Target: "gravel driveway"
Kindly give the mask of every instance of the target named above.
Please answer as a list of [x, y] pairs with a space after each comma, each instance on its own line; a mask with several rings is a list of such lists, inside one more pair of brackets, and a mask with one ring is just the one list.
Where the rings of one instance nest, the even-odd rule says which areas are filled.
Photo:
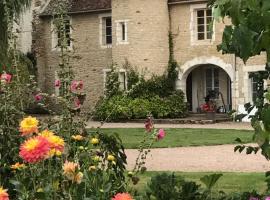
[[[226, 129], [245, 130], [253, 130], [253, 129], [250, 124], [251, 123], [246, 123], [240, 122], [242, 123], [236, 122], [222, 122], [224, 123], [205, 124], [155, 124], [155, 127], [158, 128], [203, 128], [222, 129]], [[106, 123], [101, 127], [104, 128], [144, 128], [144, 124], [142, 123]], [[86, 124], [88, 128], [101, 126], [100, 125], [100, 122], [94, 121], [90, 121]]]
[[[210, 171], [237, 172], [262, 172], [269, 171], [270, 167], [270, 163], [259, 153], [259, 151], [257, 155], [247, 155], [243, 153], [234, 153], [233, 148], [234, 150], [235, 145], [221, 145], [217, 146], [191, 147], [172, 148], [158, 149], [152, 149], [151, 152], [148, 156], [146, 163], [146, 167], [151, 171], [167, 171], [204, 172]], [[134, 166], [135, 160], [138, 154], [138, 150], [126, 150], [127, 155], [128, 159], [128, 168], [130, 169]]]

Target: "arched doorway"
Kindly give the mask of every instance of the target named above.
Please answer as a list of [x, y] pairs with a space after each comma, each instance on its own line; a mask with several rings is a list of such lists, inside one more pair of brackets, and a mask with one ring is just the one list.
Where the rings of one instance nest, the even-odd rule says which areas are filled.
[[[235, 80], [234, 82], [235, 75], [235, 71], [232, 65], [223, 61], [220, 57], [211, 56], [213, 57], [201, 56], [188, 61], [181, 66], [180, 69], [176, 85], [177, 89], [180, 89], [185, 92], [188, 104], [190, 104], [189, 109], [193, 112], [197, 112], [200, 105], [204, 103], [205, 99], [204, 99], [207, 94], [207, 91], [212, 90], [218, 89], [223, 95], [224, 102], [226, 109], [235, 107]], [[222, 106], [220, 98], [217, 102], [218, 106]], [[216, 78], [216, 85], [215, 82], [215, 73], [218, 78]]]
[[229, 110], [232, 104], [231, 85], [231, 80], [228, 74], [221, 68], [215, 65], [209, 64], [202, 64], [204, 65], [199, 65], [195, 68], [187, 75], [185, 92], [186, 92], [187, 101], [189, 102], [189, 110], [193, 112], [200, 112], [201, 105], [205, 103], [205, 97], [214, 90], [215, 96], [215, 100], [217, 108], [222, 108], [219, 110], [225, 110], [223, 109]]

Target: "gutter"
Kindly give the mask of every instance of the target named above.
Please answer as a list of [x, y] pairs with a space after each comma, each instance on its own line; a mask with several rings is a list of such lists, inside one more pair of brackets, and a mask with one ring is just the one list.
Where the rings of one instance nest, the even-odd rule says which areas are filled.
[[[91, 13], [100, 12], [111, 11], [111, 7], [110, 9], [104, 9], [90, 10], [82, 11], [68, 12], [68, 14], [76, 14]], [[40, 14], [39, 16], [41, 17], [52, 16], [52, 14]]]

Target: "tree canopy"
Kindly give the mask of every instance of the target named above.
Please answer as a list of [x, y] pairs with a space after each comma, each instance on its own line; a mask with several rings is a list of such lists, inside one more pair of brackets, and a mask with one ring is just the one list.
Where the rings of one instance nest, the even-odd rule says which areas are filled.
[[1, 0], [0, 3], [0, 65], [7, 64], [8, 62], [8, 27], [13, 25], [13, 20], [19, 16], [25, 9], [26, 8], [30, 6], [31, 0]]
[[224, 53], [232, 53], [241, 58], [245, 62], [251, 57], [259, 54], [262, 52], [267, 52], [267, 62], [270, 62], [270, 1], [268, 0], [209, 0], [209, 5], [214, 8], [214, 16], [215, 20], [223, 19], [227, 17], [231, 19], [231, 25], [226, 25], [224, 30], [222, 43], [218, 46], [218, 50], [220, 50]]

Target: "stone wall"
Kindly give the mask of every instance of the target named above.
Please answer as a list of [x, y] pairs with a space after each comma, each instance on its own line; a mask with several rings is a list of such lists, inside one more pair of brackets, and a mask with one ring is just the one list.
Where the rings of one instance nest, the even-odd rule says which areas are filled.
[[133, 66], [137, 66], [140, 71], [146, 69], [150, 73], [147, 73], [148, 77], [152, 74], [162, 74], [167, 67], [169, 56], [168, 34], [169, 32], [169, 18], [167, 0], [112, 0], [112, 7], [113, 35], [116, 36], [116, 22], [120, 20], [127, 20], [127, 28], [128, 44], [118, 44], [114, 38], [112, 47], [113, 57], [113, 61], [119, 64], [123, 63], [127, 59]]
[[[250, 94], [251, 90], [250, 80], [247, 75], [252, 71], [262, 70], [265, 62], [265, 55], [257, 56], [250, 59], [245, 65], [240, 59], [236, 59], [234, 55], [222, 55], [222, 53], [217, 51], [217, 45], [221, 43], [223, 31], [225, 24], [216, 22], [214, 24], [214, 35], [212, 40], [207, 42], [196, 41], [194, 38], [196, 19], [195, 10], [201, 8], [205, 8], [207, 4], [192, 3], [194, 4], [184, 4], [170, 5], [169, 10], [171, 21], [171, 29], [174, 41], [174, 55], [180, 66], [179, 80], [177, 84], [178, 88], [185, 90], [185, 79], [191, 71], [201, 64], [213, 64], [223, 68], [230, 77], [232, 82], [232, 100], [233, 108], [237, 108], [238, 104], [243, 104], [251, 100]], [[225, 23], [229, 23], [228, 19]]]
[[[103, 94], [104, 88], [104, 80], [103, 82], [104, 74], [103, 69], [108, 67], [112, 62], [112, 53], [111, 48], [101, 48], [99, 41], [99, 28], [100, 22], [98, 13], [86, 13], [84, 14], [72, 15], [71, 19], [72, 29], [72, 54], [71, 64], [75, 73], [75, 80], [84, 80], [84, 91], [86, 92], [87, 96], [85, 103], [86, 108], [92, 107]], [[36, 37], [36, 49], [38, 61], [39, 78], [39, 82], [44, 90], [49, 93], [54, 93], [54, 83], [56, 71], [58, 70], [58, 59], [59, 51], [52, 46], [52, 32], [51, 17], [43, 17], [40, 21], [36, 34], [39, 37]]]

